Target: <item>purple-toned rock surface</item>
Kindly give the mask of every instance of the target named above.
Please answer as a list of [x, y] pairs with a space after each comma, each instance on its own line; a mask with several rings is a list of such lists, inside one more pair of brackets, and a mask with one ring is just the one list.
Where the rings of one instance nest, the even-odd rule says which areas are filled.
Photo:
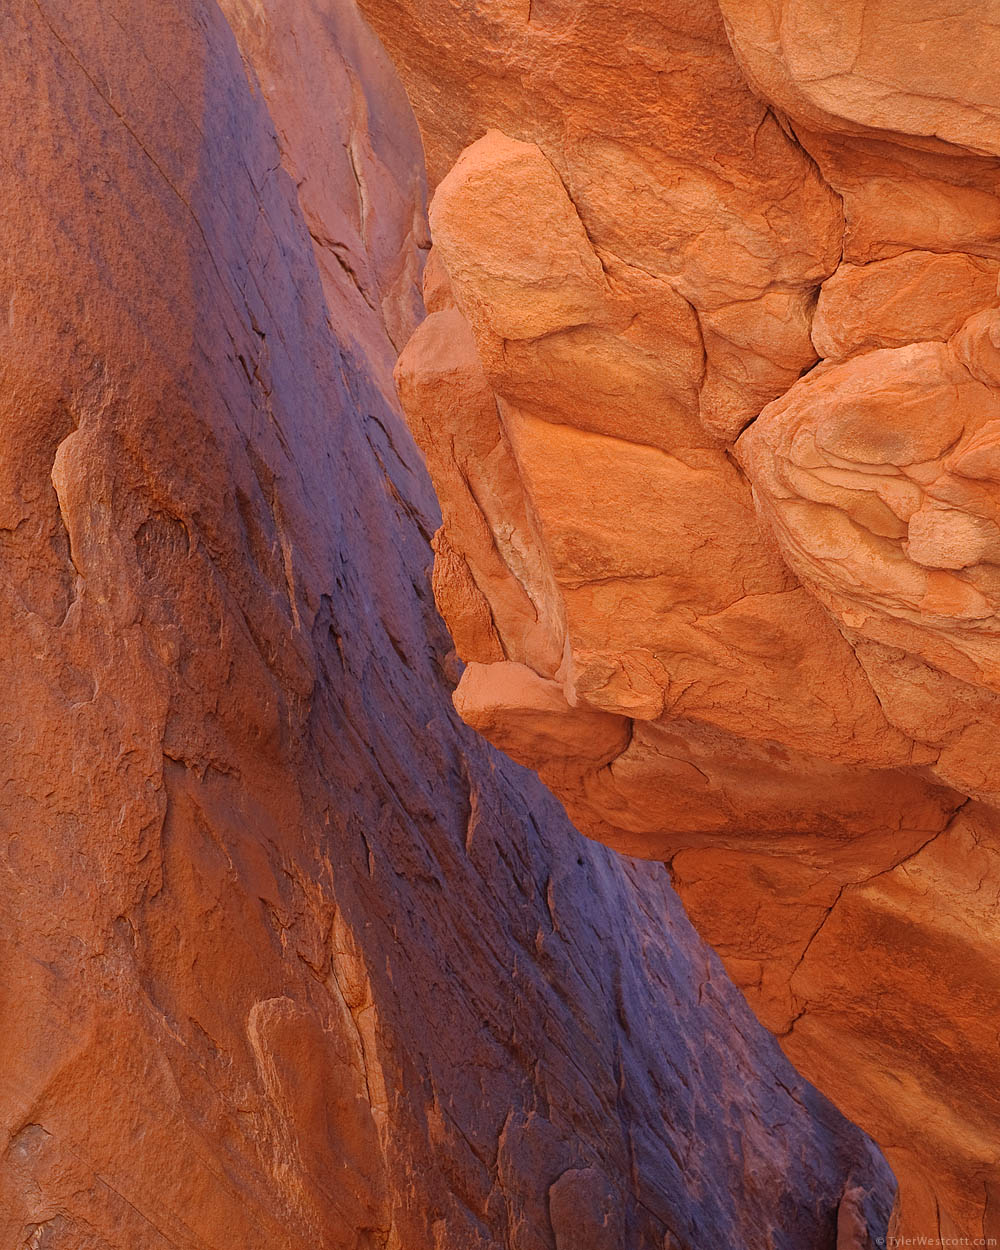
[[346, 5], [252, 0], [12, 0], [0, 17], [7, 105], [2, 138], [0, 559], [3, 785], [0, 807], [0, 1245], [38, 1250], [278, 1250], [695, 1250], [831, 1248], [886, 1219], [892, 1181], [872, 1146], [793, 1072], [687, 923], [660, 867], [628, 861], [582, 839], [538, 782], [461, 725], [450, 706], [458, 665], [429, 593], [429, 537], [439, 520], [423, 466], [395, 405], [390, 367], [421, 313], [417, 289], [425, 232], [419, 138], [400, 86], [374, 39]]

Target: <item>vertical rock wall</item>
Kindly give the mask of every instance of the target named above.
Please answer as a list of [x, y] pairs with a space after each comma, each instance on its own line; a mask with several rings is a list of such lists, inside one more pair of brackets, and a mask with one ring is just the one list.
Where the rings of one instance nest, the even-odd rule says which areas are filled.
[[466, 721], [543, 776], [583, 831], [623, 851], [667, 862], [690, 915], [799, 1068], [884, 1145], [901, 1183], [902, 1231], [917, 1237], [1000, 1237], [1000, 1106], [995, 1089], [1000, 817], [1000, 598], [1000, 299], [1000, 148], [996, 96], [1000, 32], [989, 4], [722, 0], [717, 4], [545, 0], [472, 6], [449, 0], [363, 0], [402, 73], [422, 127], [434, 190], [426, 319], [399, 360], [400, 393], [443, 502], [434, 589], [467, 668], [455, 699]]
[[830, 1247], [885, 1220], [890, 1180], [869, 1143], [793, 1073], [684, 920], [661, 867], [627, 862], [581, 839], [539, 784], [456, 721], [448, 696], [459, 669], [430, 597], [428, 537], [439, 521], [423, 467], [394, 403], [391, 363], [421, 311], [415, 284], [426, 244], [419, 142], [404, 96], [374, 39], [346, 5], [198, 0], [13, 0], [0, 15], [6, 114], [0, 145], [0, 248], [2, 733], [5, 767], [0, 816], [0, 1244], [57, 1250], [152, 1247], [385, 1250], [616, 1250], [620, 1247]]

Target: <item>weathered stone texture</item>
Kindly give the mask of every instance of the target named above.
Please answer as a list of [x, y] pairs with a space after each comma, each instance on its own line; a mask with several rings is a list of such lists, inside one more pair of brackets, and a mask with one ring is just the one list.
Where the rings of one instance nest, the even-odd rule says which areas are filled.
[[[401, 397], [442, 499], [437, 597], [468, 666], [455, 699], [464, 718], [548, 782], [583, 831], [623, 851], [668, 862], [691, 916], [797, 1065], [885, 1146], [901, 1180], [901, 1231], [923, 1237], [1000, 1235], [1000, 1106], [993, 1076], [1000, 1061], [993, 1017], [1000, 889], [1000, 656], [997, 603], [1000, 586], [1000, 214], [996, 83], [1000, 34], [987, 6], [928, 1], [719, 0], [718, 4], [538, 0], [480, 7], [443, 0], [363, 0], [403, 75], [421, 125], [432, 178], [432, 315], [415, 331], [396, 368]], [[457, 500], [487, 500], [470, 525]], [[474, 450], [486, 430], [496, 456]]]
[[[51, 1250], [152, 1247], [383, 1250], [601, 1250], [614, 1247], [833, 1247], [857, 1181], [873, 1229], [884, 1216], [889, 1179], [873, 1148], [792, 1071], [688, 925], [660, 867], [628, 862], [581, 840], [540, 785], [458, 722], [448, 696], [458, 665], [430, 600], [428, 538], [438, 519], [423, 465], [394, 403], [391, 364], [422, 311], [416, 283], [426, 242], [419, 137], [389, 61], [349, 6], [291, 0], [12, 0], [0, 14], [6, 121], [0, 139], [1, 582], [4, 782], [0, 804], [0, 1244]], [[473, 637], [482, 634], [481, 561], [437, 545]], [[506, 497], [454, 499], [454, 515], [483, 515], [481, 538], [516, 505], [533, 517], [514, 474]], [[519, 613], [557, 591], [551, 572], [526, 550]], [[454, 386], [487, 388], [468, 339], [456, 342]], [[470, 464], [491, 447], [500, 466], [514, 454], [496, 425], [469, 439]], [[543, 667], [564, 625], [540, 618], [526, 655]], [[507, 585], [508, 556], [489, 572]]]

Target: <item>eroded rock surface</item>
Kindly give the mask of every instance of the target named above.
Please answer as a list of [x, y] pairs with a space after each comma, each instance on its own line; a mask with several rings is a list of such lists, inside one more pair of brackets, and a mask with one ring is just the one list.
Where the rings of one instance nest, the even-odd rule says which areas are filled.
[[461, 716], [551, 785], [581, 829], [621, 851], [667, 861], [690, 914], [796, 1064], [885, 1146], [902, 1184], [898, 1232], [928, 1237], [1000, 1235], [1000, 1048], [993, 1022], [1000, 915], [1000, 682], [997, 599], [1000, 588], [1000, 172], [995, 90], [1000, 34], [983, 6], [862, 0], [837, 6], [806, 0], [512, 4], [473, 9], [450, 0], [364, 0], [414, 100], [435, 187], [430, 216], [434, 245], [425, 280], [429, 312], [396, 367], [400, 394], [443, 504], [434, 587], [467, 668], [455, 697]]
[[[0, 16], [7, 112], [0, 144], [3, 416], [0, 546], [3, 672], [0, 935], [0, 1244], [56, 1250], [153, 1247], [382, 1250], [568, 1250], [836, 1246], [839, 1225], [875, 1229], [885, 1217], [890, 1180], [870, 1144], [794, 1073], [689, 927], [660, 867], [627, 862], [581, 840], [543, 788], [459, 723], [448, 699], [457, 664], [429, 597], [427, 540], [438, 519], [424, 468], [395, 405], [390, 367], [421, 311], [415, 282], [426, 241], [419, 139], [390, 63], [349, 7], [302, 0], [13, 1]], [[554, 698], [554, 734], [563, 734], [562, 685], [535, 689], [565, 630], [554, 576], [526, 545], [517, 608], [525, 624], [526, 698]], [[438, 544], [450, 588], [478, 639], [484, 563]], [[514, 473], [510, 496], [479, 497], [492, 525], [534, 525]], [[490, 392], [468, 333], [455, 336], [454, 385]], [[496, 427], [486, 426], [464, 445], [468, 463], [514, 455]], [[599, 264], [584, 250], [591, 285], [606, 300]], [[508, 586], [508, 555], [490, 573]], [[446, 506], [472, 514], [472, 493]], [[550, 595], [553, 620], [535, 610]]]

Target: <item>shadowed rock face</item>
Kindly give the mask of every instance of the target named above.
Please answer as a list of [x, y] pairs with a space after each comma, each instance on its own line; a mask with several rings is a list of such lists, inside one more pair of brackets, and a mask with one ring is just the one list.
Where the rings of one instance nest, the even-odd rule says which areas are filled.
[[582, 830], [624, 852], [667, 862], [690, 915], [796, 1065], [884, 1145], [900, 1180], [903, 1233], [1000, 1237], [1000, 1103], [996, 1096], [1000, 807], [1000, 307], [1000, 174], [995, 89], [1000, 32], [976, 5], [753, 0], [462, 5], [450, 0], [363, 0], [403, 75], [421, 126], [434, 183], [427, 309], [397, 368], [400, 395], [442, 501], [434, 590], [467, 667], [455, 698], [464, 719], [547, 781]]
[[[581, 839], [540, 784], [457, 721], [448, 696], [458, 666], [430, 597], [428, 536], [439, 520], [423, 466], [396, 408], [390, 368], [422, 311], [416, 285], [426, 244], [420, 140], [387, 58], [350, 8], [298, 0], [14, 1], [0, 15], [7, 108], [2, 138], [2, 606], [4, 783], [0, 808], [0, 1001], [2, 1005], [0, 1243], [57, 1250], [151, 1247], [384, 1250], [591, 1250], [858, 1245], [886, 1220], [891, 1180], [871, 1144], [794, 1073], [686, 922], [661, 866], [629, 862]], [[597, 709], [581, 750], [617, 719]], [[580, 299], [603, 282], [589, 259]], [[537, 627], [540, 656], [556, 626]]]

